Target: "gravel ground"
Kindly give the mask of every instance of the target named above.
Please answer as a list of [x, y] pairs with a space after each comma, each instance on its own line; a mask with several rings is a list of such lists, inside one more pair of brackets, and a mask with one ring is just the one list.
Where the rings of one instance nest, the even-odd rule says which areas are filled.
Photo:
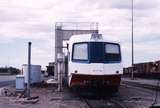
[[[0, 96], [0, 108], [85, 108], [85, 103], [81, 101], [81, 99], [73, 94], [67, 89], [65, 87], [63, 92], [56, 92], [56, 87], [52, 86], [44, 86], [42, 87], [32, 87], [31, 90], [31, 96], [39, 96], [39, 100], [38, 102], [34, 104], [29, 103], [24, 103], [16, 102], [17, 99], [20, 99], [16, 96]], [[127, 108], [149, 108], [153, 102], [154, 100], [155, 95], [155, 91], [150, 90], [136, 87], [133, 87], [128, 85], [124, 85], [122, 86], [121, 86], [118, 93], [114, 96], [113, 95], [113, 99], [117, 100], [121, 103], [126, 105], [124, 106], [127, 106]], [[15, 91], [15, 87], [8, 86], [7, 88], [11, 91], [13, 92]], [[160, 92], [158, 96], [160, 103]]]

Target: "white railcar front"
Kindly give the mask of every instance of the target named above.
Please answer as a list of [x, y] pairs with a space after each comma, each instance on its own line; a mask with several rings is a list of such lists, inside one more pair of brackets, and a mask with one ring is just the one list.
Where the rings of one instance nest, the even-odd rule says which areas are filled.
[[123, 72], [122, 64], [122, 60], [120, 46], [118, 43], [108, 42], [107, 40], [103, 39], [102, 35], [98, 34], [86, 34], [84, 35], [76, 35], [71, 37], [69, 41], [68, 60], [68, 80], [69, 86], [80, 86], [95, 85], [97, 84], [107, 86], [111, 86], [117, 88], [120, 84], [121, 76]]

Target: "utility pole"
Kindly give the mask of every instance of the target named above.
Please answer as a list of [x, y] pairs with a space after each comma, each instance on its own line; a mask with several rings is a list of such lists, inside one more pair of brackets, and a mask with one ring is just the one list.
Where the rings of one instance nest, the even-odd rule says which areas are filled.
[[30, 83], [31, 77], [30, 79], [31, 69], [31, 44], [33, 43], [29, 42], [28, 43], [28, 77], [27, 90], [27, 97], [30, 97]]
[[132, 44], [132, 71], [131, 78], [133, 81], [134, 77], [134, 41], [133, 34], [134, 36], [133, 29], [134, 25], [133, 24], [133, 20], [134, 22], [133, 17], [133, 7], [134, 9], [133, 4], [133, 0], [131, 0], [131, 6], [132, 4], [131, 8], [132, 6], [131, 11], [132, 21], [131, 19], [132, 23], [131, 26], [131, 30]]

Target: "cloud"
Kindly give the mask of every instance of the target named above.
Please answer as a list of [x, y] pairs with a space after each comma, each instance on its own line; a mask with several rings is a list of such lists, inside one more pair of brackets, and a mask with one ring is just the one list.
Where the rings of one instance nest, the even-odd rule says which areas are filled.
[[[0, 44], [12, 43], [16, 44], [17, 40], [24, 40], [33, 42], [33, 59], [34, 63], [39, 64], [43, 64], [44, 67], [49, 61], [53, 61], [54, 55], [54, 27], [55, 22], [99, 22], [100, 33], [104, 34], [107, 39], [119, 41], [124, 45], [122, 46], [124, 54], [124, 59], [125, 65], [130, 65], [131, 51], [131, 44], [130, 46], [131, 38], [131, 0], [91, 0], [93, 1], [87, 0], [54, 0], [9, 0], [1, 0], [0, 3]], [[159, 47], [156, 42], [159, 40], [160, 33], [159, 29], [160, 25], [159, 4], [160, 4], [159, 0], [145, 1], [147, 0], [134, 0], [134, 39], [135, 44], [144, 47], [138, 47], [136, 46], [135, 50], [137, 54], [136, 61], [154, 60], [157, 59], [159, 53], [158, 50]], [[146, 44], [148, 49], [152, 49], [151, 44], [148, 44], [150, 41], [154, 43], [154, 47], [153, 52], [157, 49], [157, 53], [153, 55], [149, 54], [143, 57], [143, 58], [137, 55], [141, 55], [141, 51], [149, 51], [145, 49]], [[19, 64], [23, 61], [14, 59], [15, 60], [14, 64]]]
[[[133, 4], [135, 10], [145, 10], [152, 9], [158, 7], [159, 1], [157, 0], [150, 1], [142, 0], [133, 0]], [[109, 0], [111, 3], [112, 8], [123, 9], [131, 9], [132, 1], [132, 0], [118, 0], [120, 1], [114, 0]]]

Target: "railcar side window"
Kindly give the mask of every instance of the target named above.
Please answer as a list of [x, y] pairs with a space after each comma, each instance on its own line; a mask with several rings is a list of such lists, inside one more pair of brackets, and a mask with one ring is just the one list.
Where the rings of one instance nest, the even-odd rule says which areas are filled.
[[105, 47], [105, 59], [110, 62], [111, 62], [114, 61], [112, 62], [116, 61], [120, 61], [121, 60], [120, 49], [119, 45], [117, 44], [106, 44]]
[[73, 47], [73, 57], [72, 55], [73, 59], [72, 57], [73, 60], [78, 60], [83, 61], [84, 60], [88, 60], [88, 44], [86, 43], [76, 43], [78, 44], [74, 44]]

